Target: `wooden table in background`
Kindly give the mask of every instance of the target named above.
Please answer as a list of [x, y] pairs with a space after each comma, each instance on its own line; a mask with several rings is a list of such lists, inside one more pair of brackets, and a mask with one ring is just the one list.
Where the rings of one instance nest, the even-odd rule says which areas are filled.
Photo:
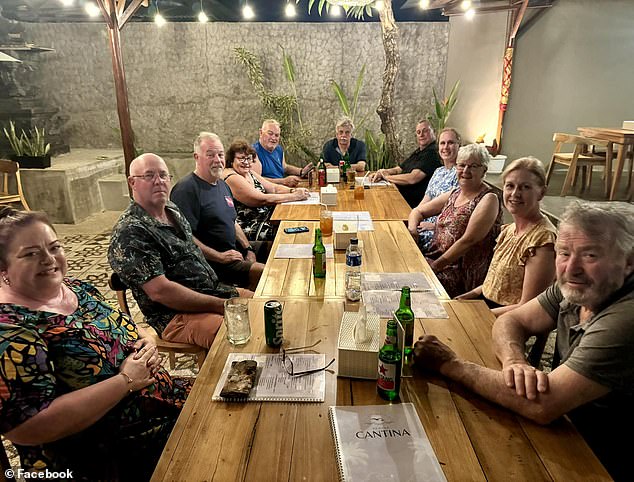
[[[375, 221], [394, 220], [407, 221], [411, 209], [398, 190], [393, 186], [375, 187], [364, 190], [364, 200], [355, 200], [353, 190], [338, 187], [337, 204], [328, 208], [333, 211], [369, 211], [371, 218]], [[320, 205], [277, 204], [270, 220], [276, 222], [287, 220], [319, 220]]]
[[[325, 279], [315, 279], [312, 274], [312, 259], [274, 259], [279, 243], [292, 243], [314, 244], [314, 228], [320, 224], [315, 221], [283, 221], [280, 226], [263, 273], [255, 292], [255, 297], [270, 299], [274, 297], [280, 299], [290, 297], [341, 298], [345, 297], [345, 250], [335, 250], [335, 259], [327, 259], [327, 274]], [[422, 272], [425, 276], [439, 299], [448, 301], [449, 297], [422, 255], [406, 227], [402, 221], [373, 221], [374, 231], [360, 231], [357, 236], [363, 244], [362, 251], [363, 255], [362, 272]], [[309, 232], [297, 234], [285, 234], [283, 228], [304, 225], [310, 228]], [[324, 244], [333, 243], [333, 237], [324, 237]]]
[[[634, 131], [626, 129], [618, 128], [582, 127], [576, 128], [582, 136], [590, 138], [608, 141], [610, 142], [606, 155], [611, 158], [613, 151], [613, 143], [619, 144], [614, 171], [612, 174], [612, 184], [609, 195], [609, 200], [614, 200], [617, 191], [625, 161], [626, 154], [629, 146], [634, 146]], [[632, 196], [632, 189], [628, 195], [629, 200]]]
[[[324, 403], [278, 403], [266, 402], [232, 403], [212, 402], [211, 397], [229, 352], [273, 352], [264, 344], [263, 300], [252, 300], [249, 305], [253, 336], [245, 346], [235, 349], [226, 341], [224, 327], [219, 332], [153, 474], [152, 481], [226, 481], [275, 480], [337, 481], [337, 472], [334, 445], [328, 418], [328, 406], [333, 405], [386, 404], [376, 395], [375, 382], [338, 378], [331, 372], [326, 372], [326, 394]], [[609, 476], [580, 436], [565, 418], [546, 427], [542, 427], [482, 399], [439, 377], [416, 373], [413, 378], [402, 379], [401, 401], [413, 403], [448, 481], [481, 480], [505, 481], [510, 480], [610, 480]], [[493, 315], [481, 301], [444, 301], [450, 319], [434, 320], [417, 320], [415, 335], [434, 333], [447, 343], [463, 358], [494, 368], [500, 368], [491, 348], [490, 331]], [[342, 300], [322, 300], [296, 299], [284, 302], [284, 334], [289, 346], [304, 346], [321, 339], [316, 349], [330, 357], [335, 356], [338, 328], [344, 305]]]

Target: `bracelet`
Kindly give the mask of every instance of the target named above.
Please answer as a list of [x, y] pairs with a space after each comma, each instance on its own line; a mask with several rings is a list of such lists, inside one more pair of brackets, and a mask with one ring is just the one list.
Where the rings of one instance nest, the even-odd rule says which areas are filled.
[[296, 189], [294, 188], [290, 188], [289, 194], [290, 193], [294, 193]]
[[254, 248], [250, 245], [249, 245], [243, 249], [246, 251], [249, 251], [254, 252]]
[[[123, 376], [124, 376], [128, 384], [129, 385], [133, 383], [133, 379], [128, 376], [125, 372], [121, 371], [118, 373]], [[127, 392], [132, 393], [133, 391], [130, 387]]]

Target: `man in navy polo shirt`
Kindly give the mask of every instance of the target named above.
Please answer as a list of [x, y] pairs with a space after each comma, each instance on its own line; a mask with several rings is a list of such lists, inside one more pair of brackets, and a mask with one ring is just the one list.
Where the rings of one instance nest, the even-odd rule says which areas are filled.
[[347, 117], [342, 117], [337, 121], [335, 131], [335, 138], [326, 142], [323, 147], [323, 158], [325, 163], [339, 167], [339, 162], [347, 154], [349, 157], [349, 162], [352, 168], [357, 171], [365, 171], [366, 149], [364, 142], [352, 137], [354, 126], [351, 119]]

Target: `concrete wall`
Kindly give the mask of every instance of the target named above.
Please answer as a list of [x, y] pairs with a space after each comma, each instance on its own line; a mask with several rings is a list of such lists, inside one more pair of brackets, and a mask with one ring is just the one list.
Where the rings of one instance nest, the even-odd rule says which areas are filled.
[[[552, 136], [554, 132], [576, 133], [577, 126], [621, 126], [623, 120], [634, 119], [634, 63], [631, 56], [634, 51], [634, 0], [559, 0], [517, 38], [516, 43], [510, 101], [504, 124], [502, 152], [510, 159], [531, 154], [548, 163], [553, 149]], [[461, 97], [449, 123], [459, 129], [469, 141], [486, 131], [486, 143], [491, 144], [497, 123], [507, 14], [488, 14], [475, 17], [472, 23], [460, 17], [451, 17], [446, 89], [458, 78], [462, 84]]]
[[505, 37], [507, 18], [507, 12], [494, 14], [476, 15], [471, 21], [460, 16], [450, 17], [450, 33], [445, 92], [449, 93], [455, 82], [460, 79], [459, 101], [449, 119], [448, 125], [458, 128], [465, 140], [472, 142], [480, 135], [485, 134], [485, 143], [490, 146], [495, 136], [497, 127], [502, 75], [502, 61], [505, 49]]
[[[161, 29], [150, 23], [130, 23], [122, 30], [122, 37], [133, 127], [140, 147], [147, 151], [168, 152], [190, 151], [193, 139], [199, 130], [214, 130], [227, 142], [238, 135], [255, 140], [264, 113], [241, 65], [236, 62], [232, 49], [242, 45], [261, 58], [266, 79], [274, 84], [280, 93], [289, 92], [282, 68], [282, 45], [293, 59], [297, 73], [297, 89], [304, 122], [312, 129], [314, 141], [313, 148], [320, 149], [325, 139], [332, 136], [340, 109], [329, 85], [329, 79], [338, 80], [351, 95], [356, 77], [362, 65], [366, 63], [366, 75], [360, 104], [362, 112], [370, 113], [370, 126], [378, 130], [379, 120], [375, 112], [381, 90], [384, 56], [379, 25], [375, 23], [317, 24], [285, 23], [169, 23]], [[101, 24], [47, 24], [27, 25], [24, 37], [30, 42], [55, 48], [55, 52], [47, 54], [34, 76], [47, 100], [71, 117], [65, 128], [71, 147], [115, 147], [119, 145], [114, 87], [106, 28]], [[406, 150], [414, 146], [413, 124], [428, 110], [432, 86], [441, 91], [445, 81], [449, 28], [447, 23], [400, 23], [401, 69], [396, 86], [395, 105]]]
[[553, 149], [552, 136], [554, 132], [576, 133], [577, 126], [621, 127], [623, 120], [634, 119], [634, 0], [560, 0], [517, 41], [513, 85], [511, 90], [510, 107], [506, 117], [503, 150], [511, 159], [530, 153], [545, 161], [549, 161]]

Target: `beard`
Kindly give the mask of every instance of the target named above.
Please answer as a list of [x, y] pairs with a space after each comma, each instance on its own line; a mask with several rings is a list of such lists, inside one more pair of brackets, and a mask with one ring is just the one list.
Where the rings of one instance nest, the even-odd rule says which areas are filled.
[[222, 167], [211, 167], [209, 170], [210, 173], [212, 177], [216, 178], [220, 178], [222, 177], [223, 169]]
[[601, 305], [608, 297], [622, 286], [622, 283], [618, 283], [616, 279], [607, 279], [603, 282], [598, 284], [589, 280], [584, 280], [588, 285], [582, 289], [572, 288], [567, 285], [567, 277], [557, 281], [558, 286], [565, 299], [569, 302], [576, 305], [582, 306], [589, 309], [593, 309]]

